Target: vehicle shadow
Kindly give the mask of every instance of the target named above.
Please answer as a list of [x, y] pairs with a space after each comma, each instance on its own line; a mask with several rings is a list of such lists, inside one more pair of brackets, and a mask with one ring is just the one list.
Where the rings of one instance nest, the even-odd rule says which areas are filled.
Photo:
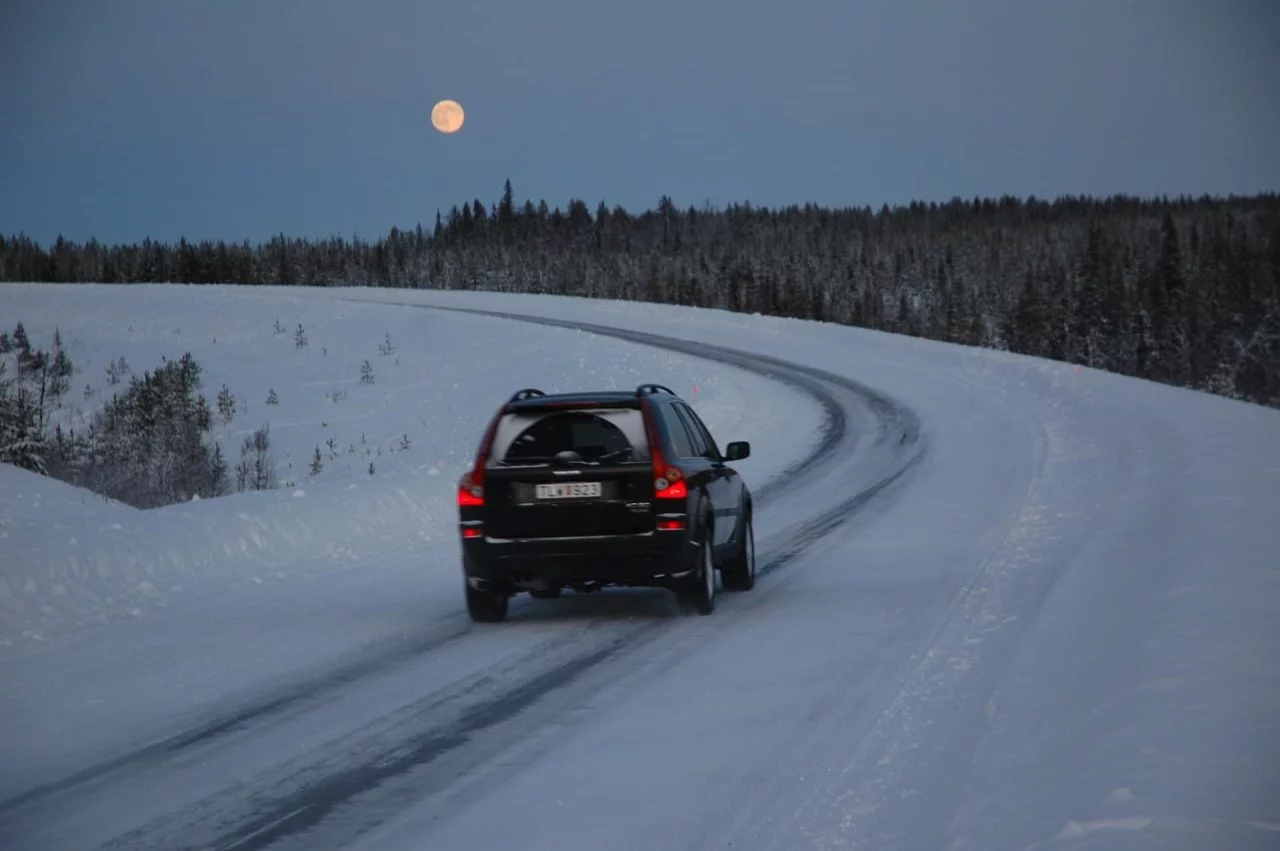
[[513, 601], [508, 619], [513, 622], [538, 623], [613, 620], [627, 621], [646, 620], [665, 620], [682, 615], [676, 595], [666, 589], [656, 588], [612, 588], [593, 593], [579, 593], [566, 589], [560, 597], [551, 599], [532, 598], [522, 594]]

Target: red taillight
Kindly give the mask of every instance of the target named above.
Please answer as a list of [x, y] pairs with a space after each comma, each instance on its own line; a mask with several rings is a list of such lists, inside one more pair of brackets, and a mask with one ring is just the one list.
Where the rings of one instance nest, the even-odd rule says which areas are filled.
[[472, 470], [461, 477], [458, 488], [458, 507], [484, 507], [484, 481], [488, 455], [494, 435], [503, 412], [499, 410], [491, 420], [479, 445]]
[[661, 439], [653, 419], [653, 411], [646, 399], [642, 399], [641, 404], [644, 415], [646, 434], [649, 443], [654, 480], [654, 491], [656, 499], [681, 499], [687, 497], [688, 492], [683, 473], [679, 468], [667, 465], [661, 449]]
[[458, 489], [458, 506], [463, 507], [479, 507], [484, 505], [483, 486], [475, 483], [473, 473], [466, 473], [460, 478]]
[[[675, 481], [660, 477], [655, 479], [655, 498], [662, 499], [678, 499], [687, 497], [687, 487], [683, 478], [677, 477]], [[682, 472], [675, 468], [667, 468], [668, 477], [673, 473], [682, 476]]]
[[665, 530], [669, 531], [676, 530], [681, 530], [685, 528], [684, 520], [680, 519], [663, 519], [658, 521], [657, 525], [659, 530]]
[[469, 539], [482, 537], [483, 533], [481, 529], [476, 527], [463, 527], [462, 532], [462, 537]]

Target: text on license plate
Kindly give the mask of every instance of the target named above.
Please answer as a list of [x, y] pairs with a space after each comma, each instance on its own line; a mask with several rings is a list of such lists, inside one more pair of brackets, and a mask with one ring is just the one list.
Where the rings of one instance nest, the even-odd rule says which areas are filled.
[[561, 483], [541, 484], [536, 485], [535, 493], [537, 499], [586, 498], [600, 497], [602, 493], [601, 482], [562, 482]]

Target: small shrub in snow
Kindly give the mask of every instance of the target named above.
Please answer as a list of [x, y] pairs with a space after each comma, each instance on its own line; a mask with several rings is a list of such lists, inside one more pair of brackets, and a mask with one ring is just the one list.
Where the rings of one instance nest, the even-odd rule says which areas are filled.
[[30, 343], [23, 323], [19, 321], [15, 327], [12, 342], [12, 348], [22, 352], [30, 352]]
[[394, 353], [394, 348], [391, 341], [391, 336], [389, 332], [385, 332], [384, 342], [379, 345], [379, 351], [381, 355], [388, 356]]
[[275, 321], [273, 328], [273, 335], [281, 335], [285, 333], [287, 329], [280, 321], [278, 318]]
[[296, 348], [306, 347], [309, 344], [302, 324], [299, 324], [295, 333], [294, 340]]
[[274, 458], [270, 454], [269, 424], [264, 424], [250, 436], [246, 436], [241, 446], [241, 458], [235, 469], [237, 489], [241, 491], [250, 490], [256, 491], [274, 489], [278, 483]]
[[411, 447], [411, 443], [410, 439], [406, 433], [402, 433], [402, 436], [399, 447], [401, 451], [407, 451]]
[[326, 442], [326, 447], [328, 448], [330, 456], [330, 460], [336, 459], [337, 452], [336, 449], [336, 440], [331, 437]]
[[236, 400], [229, 390], [227, 386], [223, 384], [218, 394], [216, 402], [220, 420], [223, 425], [228, 425], [233, 421], [236, 411]]
[[278, 405], [279, 403], [278, 397], [274, 388], [271, 388], [268, 395], [266, 400], [266, 404], [271, 405]]
[[368, 468], [368, 474], [371, 476], [375, 474], [375, 467], [373, 462], [371, 461]]
[[69, 357], [63, 349], [57, 348], [52, 362], [49, 391], [54, 398], [60, 398], [70, 390], [70, 379], [74, 372], [74, 367]]
[[122, 356], [116, 360], [109, 363], [106, 369], [106, 377], [109, 384], [116, 385], [126, 376], [131, 374], [131, 370], [125, 358]]
[[87, 383], [84, 388], [83, 395], [84, 400], [88, 400], [92, 397], [94, 392], [92, 386]]
[[375, 379], [373, 369], [370, 362], [366, 359], [361, 366], [361, 374], [360, 381], [364, 384], [371, 384], [375, 383]]
[[317, 445], [311, 460], [309, 470], [310, 474], [313, 478], [319, 475], [323, 469], [323, 462], [320, 447]]

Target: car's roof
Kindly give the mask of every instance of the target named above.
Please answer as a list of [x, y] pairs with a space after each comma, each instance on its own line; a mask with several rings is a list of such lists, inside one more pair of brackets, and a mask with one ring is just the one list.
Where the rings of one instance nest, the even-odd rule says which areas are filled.
[[[512, 411], [527, 410], [562, 404], [598, 404], [613, 405], [638, 402], [640, 396], [634, 391], [604, 390], [606, 391], [582, 391], [566, 393], [552, 393], [509, 402], [507, 408]], [[651, 394], [660, 397], [676, 398], [667, 394]]]

